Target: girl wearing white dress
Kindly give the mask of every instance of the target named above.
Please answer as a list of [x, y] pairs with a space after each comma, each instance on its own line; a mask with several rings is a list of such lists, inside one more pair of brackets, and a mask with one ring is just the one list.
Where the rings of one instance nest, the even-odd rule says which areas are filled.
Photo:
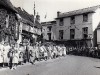
[[17, 50], [15, 50], [13, 54], [13, 62], [12, 60], [13, 65], [13, 69], [16, 69], [17, 65], [18, 65], [19, 55]]

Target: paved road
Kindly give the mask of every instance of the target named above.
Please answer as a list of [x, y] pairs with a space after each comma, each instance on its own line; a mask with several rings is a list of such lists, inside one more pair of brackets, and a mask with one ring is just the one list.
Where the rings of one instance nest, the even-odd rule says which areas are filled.
[[100, 75], [100, 59], [96, 59], [92, 58], [84, 57], [69, 55], [65, 56], [67, 57], [63, 57], [51, 60], [46, 61], [36, 62], [36, 63], [35, 65], [27, 64], [29, 65], [20, 66], [15, 70], [11, 70], [7, 69], [3, 71], [0, 71], [0, 75]]

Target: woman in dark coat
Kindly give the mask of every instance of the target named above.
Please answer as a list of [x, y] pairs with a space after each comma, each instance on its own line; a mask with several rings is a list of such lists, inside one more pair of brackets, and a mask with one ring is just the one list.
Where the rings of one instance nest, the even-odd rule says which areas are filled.
[[35, 62], [35, 52], [31, 50], [30, 51], [30, 63], [34, 64]]

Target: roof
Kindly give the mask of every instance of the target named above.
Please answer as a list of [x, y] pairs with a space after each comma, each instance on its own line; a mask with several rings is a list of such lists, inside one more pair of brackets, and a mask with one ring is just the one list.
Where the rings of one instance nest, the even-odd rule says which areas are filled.
[[36, 20], [34, 24], [34, 16], [30, 14], [23, 9], [22, 10], [19, 6], [18, 8], [15, 9], [17, 10], [19, 15], [23, 18], [23, 22], [26, 23], [28, 23], [30, 25], [35, 27], [36, 28], [40, 28], [38, 29], [42, 28], [41, 24], [37, 21]]
[[0, 5], [4, 6], [4, 7], [13, 11], [13, 12], [17, 12], [17, 11], [10, 1], [11, 0], [0, 0]]
[[23, 8], [23, 10], [19, 7], [15, 9], [17, 10], [19, 15], [24, 19], [22, 20], [28, 23], [32, 26], [34, 25], [34, 16], [29, 14], [30, 13], [27, 13]]
[[56, 21], [50, 21], [48, 22], [42, 22], [42, 24], [41, 22], [42, 26], [47, 25], [52, 25], [56, 24]]
[[61, 18], [68, 17], [76, 15], [78, 15], [86, 13], [94, 13], [97, 8], [100, 8], [100, 5], [96, 6], [85, 8], [77, 10], [67, 12], [63, 13], [61, 13], [60, 12], [59, 17], [55, 18], [57, 19]]

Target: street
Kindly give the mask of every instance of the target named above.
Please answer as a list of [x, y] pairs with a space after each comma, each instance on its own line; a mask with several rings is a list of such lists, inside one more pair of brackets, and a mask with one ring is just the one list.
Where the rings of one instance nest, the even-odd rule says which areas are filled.
[[86, 57], [76, 56], [70, 55], [65, 56], [67, 57], [62, 57], [55, 59], [44, 61], [36, 62], [35, 65], [27, 64], [28, 65], [18, 66], [17, 69], [13, 70], [8, 69], [1, 71], [0, 70], [0, 75], [100, 75], [100, 59]]

